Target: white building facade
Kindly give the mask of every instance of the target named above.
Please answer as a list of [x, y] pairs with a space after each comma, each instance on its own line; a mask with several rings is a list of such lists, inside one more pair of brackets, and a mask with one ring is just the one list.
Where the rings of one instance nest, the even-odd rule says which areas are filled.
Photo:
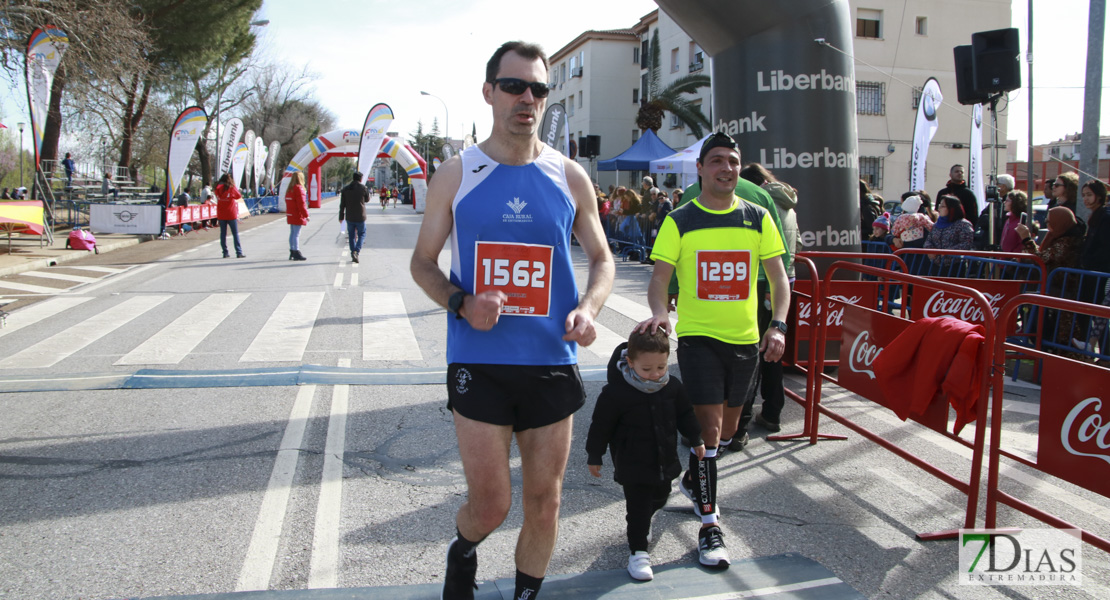
[[[958, 104], [952, 47], [971, 44], [972, 33], [1010, 27], [1011, 11], [1009, 0], [850, 0], [854, 36], [853, 52], [855, 59], [860, 175], [884, 198], [895, 199], [908, 189], [910, 159], [917, 104], [922, 86], [930, 76], [937, 79], [945, 99], [938, 113], [939, 129], [932, 142], [927, 161], [927, 191], [932, 194], [945, 185], [951, 164], [968, 164], [972, 107]], [[551, 97], [566, 104], [573, 139], [592, 134], [601, 136], [600, 159], [612, 158], [627, 149], [641, 135], [635, 120], [647, 78], [645, 51], [657, 29], [660, 42], [660, 88], [689, 73], [712, 75], [711, 60], [663, 10], [647, 14], [628, 30], [584, 33], [551, 56], [552, 82], [558, 86]], [[679, 151], [698, 139], [668, 112], [657, 135], [665, 143]], [[641, 173], [622, 172], [618, 183], [615, 172], [591, 172], [604, 189], [613, 184], [638, 186]], [[1005, 172], [1006, 150], [1006, 115], [998, 114], [998, 171]], [[989, 174], [992, 164], [990, 118], [984, 109], [983, 169]], [[691, 97], [713, 125], [711, 87], [705, 87]], [[585, 168], [591, 163], [579, 158]]]

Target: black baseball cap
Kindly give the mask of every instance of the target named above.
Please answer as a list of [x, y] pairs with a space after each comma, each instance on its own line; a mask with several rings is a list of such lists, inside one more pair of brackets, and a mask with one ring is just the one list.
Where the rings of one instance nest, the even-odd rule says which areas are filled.
[[738, 145], [732, 137], [723, 132], [717, 131], [712, 134], [703, 142], [698, 159], [698, 163], [704, 163], [704, 159], [711, 149], [721, 147], [738, 150]]

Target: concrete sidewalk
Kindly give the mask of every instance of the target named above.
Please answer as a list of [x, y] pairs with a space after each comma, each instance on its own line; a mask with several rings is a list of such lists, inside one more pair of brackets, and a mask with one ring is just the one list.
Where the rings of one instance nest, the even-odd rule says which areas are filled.
[[[58, 265], [83, 258], [92, 253], [88, 251], [71, 249], [66, 247], [70, 229], [55, 229], [53, 243], [40, 242], [38, 236], [13, 235], [9, 252], [7, 236], [0, 236], [0, 277], [11, 275]], [[153, 239], [152, 235], [116, 234], [96, 234], [98, 252], [103, 253], [131, 246]]]

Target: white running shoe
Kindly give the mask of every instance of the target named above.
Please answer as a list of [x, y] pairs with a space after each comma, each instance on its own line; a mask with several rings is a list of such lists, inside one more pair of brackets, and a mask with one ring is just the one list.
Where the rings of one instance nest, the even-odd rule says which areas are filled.
[[653, 579], [653, 572], [651, 566], [649, 553], [642, 551], [638, 551], [629, 556], [627, 570], [632, 578], [639, 581], [649, 581]]
[[699, 541], [698, 545], [699, 553], [699, 562], [703, 565], [713, 568], [726, 569], [729, 567], [730, 563], [723, 539], [723, 534], [718, 526], [710, 526], [712, 527], [702, 528], [699, 534]]

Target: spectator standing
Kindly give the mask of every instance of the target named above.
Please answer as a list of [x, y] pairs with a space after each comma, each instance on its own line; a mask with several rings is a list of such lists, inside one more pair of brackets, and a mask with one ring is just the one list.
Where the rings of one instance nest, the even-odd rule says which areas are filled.
[[875, 204], [872, 202], [873, 196], [868, 184], [865, 180], [859, 179], [859, 201], [861, 232], [861, 236], [866, 239], [872, 235], [872, 225], [875, 219], [881, 214], [881, 210], [876, 210]]
[[[940, 198], [946, 195], [955, 196], [961, 203], [963, 215], [969, 220], [977, 218], [980, 212], [977, 199], [973, 191], [968, 188], [965, 178], [965, 169], [963, 165], [955, 164], [950, 169], [950, 177], [946, 186], [937, 193], [938, 202], [936, 209], [940, 212]], [[934, 217], [935, 222], [939, 217]]]
[[73, 183], [72, 182], [75, 169], [75, 164], [70, 153], [67, 152], [62, 162], [66, 177], [66, 188], [72, 188]]
[[[1078, 267], [1083, 245], [1085, 227], [1079, 222], [1073, 211], [1064, 206], [1056, 206], [1049, 209], [1046, 220], [1048, 232], [1040, 245], [1033, 238], [1027, 225], [1019, 224], [1014, 228], [1022, 239], [1025, 252], [1039, 256], [1045, 264], [1046, 272], [1050, 273], [1060, 267], [1073, 268]], [[1055, 342], [1062, 344], [1068, 344], [1073, 336], [1073, 328], [1075, 314], [1067, 311], [1049, 311], [1046, 315], [1046, 324], [1056, 323]], [[1047, 291], [1048, 296], [1068, 298], [1076, 298], [1079, 292], [1078, 278], [1068, 277], [1066, 286], [1062, 283], [1065, 278], [1053, 278]], [[1082, 360], [1083, 356], [1076, 353], [1073, 357]]]
[[[1049, 201], [1048, 209], [1058, 206], [1062, 206], [1076, 213], [1079, 186], [1078, 185], [1078, 175], [1073, 172], [1065, 172], [1057, 176], [1052, 188], [1052, 200]], [[1080, 219], [1078, 219], [1079, 224], [1084, 222]]]
[[700, 438], [700, 428], [692, 406], [680, 381], [668, 373], [670, 342], [664, 331], [658, 329], [648, 333], [633, 331], [628, 341], [617, 346], [608, 362], [607, 383], [597, 398], [586, 442], [588, 468], [593, 477], [600, 477], [603, 457], [607, 448], [611, 454], [615, 481], [622, 486], [626, 502], [627, 539], [629, 547], [628, 572], [635, 580], [652, 580], [653, 576], [648, 550], [651, 521], [654, 514], [667, 503], [673, 481], [682, 471], [676, 448], [676, 430], [681, 430], [684, 436], [693, 441], [695, 454], [703, 459], [705, 450]]
[[286, 198], [287, 223], [290, 227], [289, 245], [290, 249], [289, 260], [302, 261], [308, 260], [299, 250], [299, 237], [302, 227], [306, 226], [310, 219], [307, 204], [307, 193], [304, 183], [304, 175], [302, 171], [295, 171]]
[[[1091, 212], [1089, 219], [1087, 232], [1080, 260], [1080, 268], [1103, 273], [1110, 273], [1110, 209], [1107, 205], [1107, 187], [1101, 180], [1093, 179], [1084, 183], [1082, 187], [1082, 197], [1084, 204]], [[1097, 298], [1092, 301], [1098, 303], [1101, 299]]]
[[1021, 221], [1022, 215], [1028, 213], [1029, 208], [1027, 195], [1020, 191], [1011, 191], [1005, 197], [1003, 204], [1003, 210], [1006, 214], [1006, 218], [1002, 225], [1000, 237], [1002, 252], [1018, 253], [1023, 251], [1023, 243], [1015, 228]]
[[[781, 256], [791, 288], [795, 279], [793, 257], [797, 250], [800, 238], [795, 208], [797, 204], [797, 194], [794, 188], [779, 180], [768, 170], [759, 163], [751, 163], [740, 170], [740, 177], [757, 185], [766, 191], [774, 202], [782, 227], [781, 232], [786, 253]], [[781, 412], [785, 404], [784, 375], [781, 361], [765, 361], [760, 361], [760, 392], [763, 402], [760, 413], [753, 417], [756, 424], [771, 432], [781, 431]], [[761, 335], [765, 333], [772, 318], [770, 291], [768, 283], [764, 280], [759, 282], [757, 289], [762, 299], [757, 308], [757, 316]], [[754, 392], [747, 401], [742, 412], [750, 419], [754, 411]], [[742, 416], [740, 421], [746, 425], [747, 421]]]
[[230, 258], [226, 240], [227, 229], [231, 229], [237, 258], [245, 258], [240, 241], [238, 230], [239, 202], [243, 196], [234, 183], [230, 174], [224, 173], [215, 189], [215, 194], [217, 198], [217, 218], [220, 229], [220, 239], [223, 258]]

